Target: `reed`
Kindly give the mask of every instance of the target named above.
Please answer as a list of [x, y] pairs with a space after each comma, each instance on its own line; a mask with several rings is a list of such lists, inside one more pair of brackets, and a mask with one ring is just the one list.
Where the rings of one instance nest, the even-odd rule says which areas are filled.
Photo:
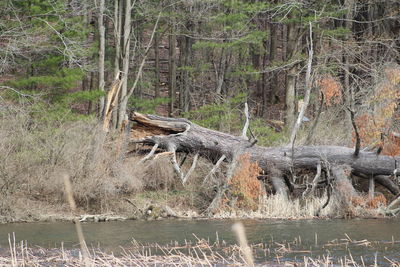
[[[400, 241], [380, 241], [356, 240], [347, 235], [343, 238], [330, 241], [318, 246], [326, 248], [326, 254], [319, 256], [311, 256], [314, 252], [305, 250], [301, 245], [301, 241], [298, 237], [291, 241], [278, 243], [273, 240], [264, 243], [248, 245], [246, 239], [243, 226], [235, 224], [234, 229], [238, 236], [240, 246], [236, 245], [228, 245], [223, 241], [218, 240], [212, 243], [205, 239], [195, 237], [195, 241], [187, 240], [183, 245], [175, 242], [166, 245], [156, 244], [142, 244], [134, 240], [129, 248], [121, 248], [119, 254], [107, 253], [99, 249], [93, 249], [91, 256], [85, 259], [79, 256], [76, 249], [66, 249], [62, 247], [58, 249], [46, 249], [38, 247], [29, 247], [23, 242], [16, 242], [15, 235], [9, 235], [10, 252], [0, 251], [0, 266], [84, 266], [181, 266], [304, 266], [333, 266], [342, 267], [387, 266], [400, 266], [399, 257], [391, 258], [375, 253], [375, 258], [366, 262], [367, 257], [360, 256], [356, 257], [350, 252], [352, 248], [361, 246], [368, 248], [368, 253], [372, 253], [373, 249], [377, 247], [399, 245]], [[336, 257], [333, 251], [346, 251], [345, 255]], [[266, 260], [267, 256], [271, 260]]]

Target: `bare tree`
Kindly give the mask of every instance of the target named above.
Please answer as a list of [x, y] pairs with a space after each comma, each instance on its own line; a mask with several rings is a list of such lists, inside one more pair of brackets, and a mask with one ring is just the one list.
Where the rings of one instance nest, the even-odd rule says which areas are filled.
[[[105, 33], [104, 18], [105, 4], [105, 0], [100, 0], [99, 7], [98, 21], [99, 41], [99, 48], [98, 69], [99, 74], [98, 77], [98, 87], [100, 91], [104, 92], [105, 88], [105, 80], [104, 76], [105, 72]], [[101, 97], [99, 101], [99, 116], [103, 118], [104, 110], [104, 104], [105, 98]]]
[[128, 93], [128, 81], [129, 73], [130, 53], [131, 31], [132, 24], [131, 20], [131, 16], [132, 8], [131, 0], [124, 0], [124, 16], [123, 37], [123, 41], [122, 46], [123, 50], [122, 57], [122, 85], [119, 97], [120, 100], [118, 110], [117, 127], [119, 128], [122, 124], [125, 118], [128, 99], [127, 95]]

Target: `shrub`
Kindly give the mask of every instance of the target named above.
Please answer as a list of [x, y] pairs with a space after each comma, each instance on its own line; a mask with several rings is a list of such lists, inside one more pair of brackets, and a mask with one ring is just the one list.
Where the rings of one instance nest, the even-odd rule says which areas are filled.
[[342, 90], [341, 85], [335, 78], [328, 74], [318, 79], [316, 83], [320, 88], [320, 89], [323, 93], [325, 97], [325, 104], [327, 107], [339, 104], [342, 100]]
[[255, 210], [258, 208], [259, 198], [262, 193], [262, 189], [260, 181], [257, 178], [261, 171], [261, 168], [259, 167], [257, 162], [251, 162], [249, 154], [244, 154], [246, 155], [241, 155], [238, 161], [238, 166], [233, 176], [228, 183], [229, 187], [229, 194], [231, 199], [236, 201], [236, 206], [240, 208], [247, 209]]
[[356, 120], [356, 123], [359, 129], [360, 138], [362, 146], [378, 147], [382, 150], [382, 154], [394, 156], [400, 154], [400, 142], [398, 136], [391, 131], [395, 130], [398, 126], [395, 124], [399, 122], [398, 111], [400, 96], [400, 91], [398, 90], [400, 82], [400, 66], [392, 66], [384, 68], [380, 83], [377, 84], [374, 89], [374, 94], [370, 96], [366, 103], [367, 109], [358, 116]]

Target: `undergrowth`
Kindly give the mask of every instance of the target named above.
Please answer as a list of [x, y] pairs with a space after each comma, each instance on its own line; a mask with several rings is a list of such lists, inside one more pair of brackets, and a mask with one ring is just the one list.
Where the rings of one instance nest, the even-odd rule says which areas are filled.
[[[173, 170], [169, 153], [159, 154], [153, 159], [141, 163], [142, 154], [125, 153], [128, 149], [124, 140], [125, 136], [119, 132], [111, 132], [106, 136], [94, 118], [88, 117], [84, 120], [59, 120], [45, 119], [36, 116], [37, 106], [31, 109], [28, 105], [23, 108], [10, 105], [1, 107], [0, 114], [0, 187], [0, 221], [23, 220], [38, 220], [45, 213], [68, 213], [69, 209], [65, 204], [63, 177], [65, 173], [71, 178], [75, 200], [81, 213], [133, 213], [150, 205], [166, 205], [174, 208], [181, 214], [190, 214], [186, 211], [193, 211], [191, 214], [200, 214], [207, 209], [221, 187], [225, 184], [227, 166], [225, 162], [214, 175], [204, 180], [213, 166], [210, 160], [203, 158], [199, 159], [195, 171], [184, 186]], [[227, 185], [228, 189], [217, 217], [233, 217], [239, 215], [264, 218], [312, 218], [327, 199], [326, 195], [305, 199], [287, 199], [280, 195], [267, 195], [263, 183], [257, 179], [261, 171], [257, 163], [251, 161], [247, 154], [240, 158], [236, 170]], [[333, 196], [328, 206], [320, 212], [320, 216], [358, 216], [363, 214], [374, 215], [373, 211], [385, 205], [385, 200], [376, 198], [371, 200], [365, 198], [355, 199], [350, 207], [343, 208], [338, 197]], [[192, 159], [189, 155], [181, 168], [186, 174], [192, 163]], [[177, 162], [183, 162], [184, 155], [180, 155]], [[134, 151], [139, 147], [128, 147]]]
[[259, 199], [262, 193], [262, 187], [260, 182], [257, 178], [261, 171], [261, 169], [256, 162], [251, 162], [248, 153], [239, 157], [238, 162], [238, 167], [235, 172], [232, 178], [230, 179], [228, 184], [229, 188], [229, 195], [226, 201], [229, 202], [231, 206], [236, 206], [242, 209], [256, 210], [258, 207]]
[[[201, 188], [201, 184], [206, 174], [213, 165], [207, 160], [199, 160], [197, 171], [192, 176], [188, 184], [184, 187], [172, 168], [169, 156], [160, 156], [145, 162], [139, 162], [144, 156], [134, 153], [126, 154], [128, 147], [124, 140], [125, 136], [118, 131], [109, 133], [106, 137], [96, 119], [88, 117], [84, 120], [51, 120], [36, 116], [37, 106], [18, 107], [10, 105], [0, 110], [0, 179], [0, 221], [27, 220], [40, 220], [44, 213], [69, 213], [65, 203], [63, 175], [68, 175], [71, 179], [74, 196], [81, 213], [130, 213], [155, 203], [186, 209], [204, 209], [212, 197], [213, 188]], [[190, 164], [188, 159], [182, 168], [186, 171]], [[135, 207], [128, 203], [125, 199], [139, 203]]]

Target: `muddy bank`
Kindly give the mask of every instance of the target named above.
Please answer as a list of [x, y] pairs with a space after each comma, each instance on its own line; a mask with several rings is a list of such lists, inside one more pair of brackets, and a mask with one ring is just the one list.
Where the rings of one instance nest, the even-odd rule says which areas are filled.
[[362, 207], [358, 207], [358, 216], [349, 216], [340, 211], [334, 200], [329, 205], [320, 212], [320, 216], [315, 216], [316, 211], [323, 205], [326, 200], [326, 196], [319, 198], [310, 199], [304, 203], [297, 200], [288, 200], [279, 195], [271, 196], [261, 199], [257, 210], [252, 210], [236, 208], [227, 205], [223, 205], [213, 213], [204, 214], [204, 210], [196, 209], [190, 202], [190, 197], [175, 196], [170, 194], [166, 195], [165, 191], [156, 193], [152, 192], [148, 196], [138, 195], [126, 198], [110, 200], [107, 208], [80, 207], [75, 214], [72, 214], [68, 205], [63, 203], [59, 204], [53, 204], [43, 201], [35, 201], [25, 198], [19, 198], [14, 201], [13, 209], [6, 212], [0, 213], [0, 223], [35, 222], [52, 222], [65, 221], [72, 222], [77, 219], [83, 222], [104, 222], [134, 220], [149, 220], [182, 219], [188, 220], [195, 219], [235, 219], [239, 218], [252, 219], [286, 219], [290, 220], [309, 219], [342, 218], [383, 218], [390, 217], [384, 215], [385, 207], [381, 205], [375, 209], [369, 209], [368, 212], [363, 212]]

